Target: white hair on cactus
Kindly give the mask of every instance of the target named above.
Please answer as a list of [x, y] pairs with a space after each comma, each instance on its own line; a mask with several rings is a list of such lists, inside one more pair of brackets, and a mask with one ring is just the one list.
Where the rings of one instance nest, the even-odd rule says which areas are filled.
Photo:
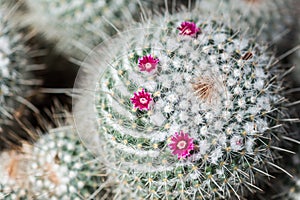
[[[285, 122], [284, 103], [285, 99], [280, 93], [282, 81], [278, 78], [280, 69], [272, 52], [267, 51], [268, 47], [255, 41], [252, 36], [248, 36], [231, 27], [223, 21], [207, 16], [203, 17], [196, 12], [190, 12], [153, 19], [134, 30], [121, 33], [118, 37], [103, 43], [86, 60], [79, 77], [84, 79], [78, 80], [76, 86], [80, 86], [82, 94], [74, 104], [74, 115], [79, 134], [93, 150], [97, 149], [99, 157], [107, 167], [107, 173], [121, 181], [115, 190], [115, 198], [129, 197], [134, 199], [153, 198], [195, 198], [204, 199], [244, 197], [248, 190], [261, 190], [256, 185], [258, 175], [270, 176], [269, 168], [282, 169], [273, 163], [278, 151], [278, 139], [286, 133], [280, 123]], [[90, 132], [82, 119], [86, 116], [93, 116], [94, 123], [98, 122], [98, 127], [88, 127], [94, 132], [92, 136], [85, 134]], [[169, 149], [176, 141], [179, 151], [186, 148], [187, 152], [178, 153]], [[158, 116], [161, 122], [154, 121], [152, 116]], [[146, 87], [148, 82], [152, 87]], [[120, 90], [124, 89], [129, 95]], [[129, 111], [130, 116], [123, 110]], [[219, 174], [224, 171], [224, 176]], [[94, 139], [98, 138], [96, 144]]]

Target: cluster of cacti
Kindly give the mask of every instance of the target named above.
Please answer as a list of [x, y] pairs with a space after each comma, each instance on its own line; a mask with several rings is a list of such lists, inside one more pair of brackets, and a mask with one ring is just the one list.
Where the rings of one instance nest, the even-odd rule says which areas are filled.
[[100, 164], [86, 148], [81, 145], [81, 141], [76, 135], [74, 128], [71, 126], [64, 126], [54, 129], [50, 129], [48, 135], [41, 136], [37, 142], [33, 145], [28, 144], [24, 144], [21, 152], [13, 151], [1, 153], [1, 160], [7, 162], [2, 162], [0, 172], [1, 176], [0, 185], [0, 199], [5, 196], [5, 199], [82, 199], [86, 199], [92, 196], [103, 195], [106, 193], [102, 190], [97, 192], [105, 178]]
[[[89, 55], [82, 64], [74, 89], [73, 115], [76, 123], [62, 121], [60, 117], [54, 128], [39, 118], [35, 122], [42, 127], [48, 126], [46, 133], [26, 127], [26, 122], [18, 121], [26, 131], [38, 137], [29, 142], [18, 138], [23, 145], [21, 149], [0, 152], [0, 177], [0, 199], [203, 199], [257, 199], [260, 192], [268, 192], [266, 188], [277, 175], [283, 178], [273, 188], [278, 187], [278, 194], [266, 194], [265, 198], [298, 199], [299, 182], [289, 162], [284, 163], [282, 158], [296, 148], [285, 141], [298, 143], [290, 132], [288, 123], [300, 120], [291, 116], [290, 108], [300, 102], [288, 102], [285, 78], [289, 72], [280, 61], [293, 52], [296, 48], [277, 58], [269, 45], [281, 48], [277, 41], [290, 30], [290, 25], [296, 21], [291, 14], [293, 0], [241, 0], [237, 2], [233, 0], [203, 0], [184, 2], [190, 7], [186, 9], [175, 0], [162, 0], [158, 2], [151, 0], [62, 0], [34, 0], [12, 1], [8, 10], [4, 0], [0, 0], [0, 132], [5, 135], [1, 127], [16, 115], [17, 101], [28, 102], [23, 97], [27, 94], [29, 80], [25, 74], [28, 68], [29, 49], [24, 43], [31, 37], [24, 37], [30, 29], [45, 35], [46, 42], [56, 45], [58, 52], [66, 55], [76, 62]], [[282, 183], [286, 180], [294, 185], [290, 190]], [[54, 120], [56, 114], [46, 111], [47, 116]], [[17, 15], [10, 17], [10, 13], [16, 11]], [[51, 92], [60, 90], [42, 89]]]
[[[271, 177], [269, 168], [280, 168], [276, 163], [276, 155], [281, 137], [285, 135], [281, 124], [286, 118], [284, 105], [288, 101], [280, 94], [282, 82], [278, 76], [280, 71], [272, 54], [266, 50], [267, 46], [255, 42], [255, 38], [241, 33], [227, 25], [224, 21], [211, 20], [193, 12], [189, 12], [156, 19], [138, 27], [138, 33], [134, 30], [121, 34], [119, 38], [106, 42], [110, 52], [96, 67], [104, 71], [87, 78], [94, 80], [96, 75], [100, 77], [95, 94], [99, 125], [100, 157], [107, 163], [107, 172], [121, 182], [115, 190], [117, 198], [131, 197], [133, 199], [191, 199], [240, 198], [248, 191], [260, 190], [256, 185], [257, 176]], [[92, 60], [106, 56], [93, 54]], [[84, 94], [82, 101], [92, 102]], [[105, 48], [97, 51], [106, 52]]]
[[197, 5], [201, 12], [216, 12], [220, 13], [219, 17], [224, 18], [229, 21], [232, 25], [240, 29], [240, 31], [258, 34], [258, 38], [262, 39], [262, 40], [274, 42], [281, 39], [286, 34], [290, 31], [293, 22], [292, 13], [293, 5], [292, 7], [293, 0], [282, 1], [280, 0], [242, 0], [238, 2], [234, 0], [214, 0], [210, 1], [199, 1]]

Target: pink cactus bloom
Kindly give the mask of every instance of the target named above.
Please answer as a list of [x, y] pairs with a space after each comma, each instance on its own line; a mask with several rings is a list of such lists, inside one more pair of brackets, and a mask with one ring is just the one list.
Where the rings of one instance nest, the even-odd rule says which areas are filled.
[[182, 22], [180, 26], [176, 29], [180, 30], [180, 35], [186, 35], [194, 37], [200, 32], [200, 28], [198, 28], [194, 22], [190, 22], [186, 21], [184, 22]]
[[150, 73], [151, 72], [156, 69], [159, 61], [159, 59], [156, 59], [151, 56], [153, 55], [145, 55], [147, 56], [143, 56], [143, 57], [138, 59], [140, 71], [145, 71]]
[[133, 104], [135, 108], [137, 108], [141, 110], [149, 110], [150, 104], [153, 100], [151, 97], [151, 94], [144, 91], [146, 90], [142, 89], [142, 91], [138, 92], [136, 92], [134, 93], [134, 97], [130, 99]]
[[180, 133], [174, 132], [176, 133], [171, 137], [172, 143], [169, 144], [170, 149], [172, 150], [172, 154], [178, 156], [178, 159], [184, 158], [189, 156], [190, 155], [190, 151], [194, 149], [193, 138], [190, 138], [187, 133], [185, 133], [182, 131], [180, 131]]

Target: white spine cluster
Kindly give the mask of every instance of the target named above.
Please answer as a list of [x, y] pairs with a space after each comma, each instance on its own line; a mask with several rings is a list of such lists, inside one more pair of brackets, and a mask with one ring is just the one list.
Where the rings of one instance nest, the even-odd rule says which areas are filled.
[[[279, 92], [282, 88], [278, 75], [280, 71], [271, 53], [266, 51], [267, 47], [255, 42], [254, 39], [233, 29], [223, 21], [205, 18], [196, 12], [168, 16], [163, 20], [159, 18], [141, 26], [135, 30], [123, 33], [119, 37], [100, 46], [87, 61], [94, 70], [87, 78], [90, 86], [84, 86], [88, 93], [96, 91], [96, 99], [90, 99], [86, 93], [80, 98], [81, 105], [90, 105], [95, 101], [98, 114], [99, 129], [98, 136], [100, 158], [106, 162], [108, 173], [119, 182], [115, 198], [150, 199], [198, 199], [239, 198], [245, 196], [247, 191], [261, 190], [256, 186], [257, 176], [271, 177], [268, 168], [281, 168], [276, 165], [277, 141], [285, 133], [281, 125], [286, 116], [283, 111], [285, 99]], [[195, 148], [187, 158], [179, 160], [173, 155], [168, 146], [175, 132], [186, 132], [193, 139]], [[145, 91], [152, 95], [153, 101], [149, 106], [149, 110], [140, 110], [134, 107], [130, 100], [137, 91]], [[140, 72], [138, 60], [149, 54], [160, 60], [154, 73]], [[180, 35], [177, 29], [184, 21], [194, 22], [201, 30], [195, 35]], [[94, 108], [82, 108], [75, 103], [78, 127], [85, 127], [81, 120], [85, 109], [94, 113]], [[86, 131], [81, 131], [82, 138], [86, 138]], [[95, 82], [97, 74], [99, 79], [95, 90]], [[93, 72], [100, 68], [100, 75]]]

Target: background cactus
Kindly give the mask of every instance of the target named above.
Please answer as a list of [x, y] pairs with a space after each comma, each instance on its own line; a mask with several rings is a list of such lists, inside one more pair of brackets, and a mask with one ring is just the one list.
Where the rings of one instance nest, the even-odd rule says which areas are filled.
[[[299, 157], [298, 153], [295, 157], [297, 160], [297, 165], [293, 166], [296, 167], [296, 171], [294, 179], [291, 181], [286, 181], [281, 183], [284, 187], [282, 188], [285, 188], [284, 192], [276, 196], [280, 197], [276, 199], [280, 199], [295, 200], [299, 200], [300, 198], [300, 185], [299, 168]], [[277, 198], [273, 198], [275, 199]]]
[[[276, 43], [283, 40], [288, 41], [287, 34], [291, 32], [295, 21], [293, 19], [293, 0], [284, 1], [276, 0], [242, 0], [237, 2], [236, 0], [224, 0], [220, 1], [216, 0], [201, 0], [203, 1], [198, 1], [198, 5], [197, 5], [201, 12], [211, 12], [211, 11], [219, 13], [219, 15], [229, 20], [232, 25], [238, 27], [236, 28], [241, 28], [241, 31], [247, 31], [251, 33], [258, 34], [258, 38], [263, 41], [271, 42], [271, 44]], [[280, 51], [283, 52], [294, 46], [296, 46], [294, 42], [290, 39], [288, 47], [285, 43], [285, 49], [280, 48]]]
[[25, 199], [26, 195], [26, 190], [21, 190], [21, 186], [25, 187], [25, 183], [26, 179], [24, 179], [24, 172], [17, 168], [20, 168], [20, 164], [24, 165], [24, 159], [22, 159], [22, 155], [19, 154], [14, 151], [11, 151], [7, 152], [2, 152], [0, 156], [0, 157], [3, 161], [1, 165], [0, 166], [0, 173], [1, 177], [0, 184], [0, 199]]
[[0, 148], [2, 148], [8, 143], [10, 147], [19, 142], [15, 140], [17, 135], [10, 137], [7, 127], [12, 128], [14, 118], [18, 118], [23, 114], [18, 112], [18, 108], [24, 105], [36, 111], [30, 102], [26, 98], [32, 94], [31, 86], [40, 84], [38, 80], [32, 79], [32, 71], [41, 67], [33, 64], [31, 61], [29, 48], [25, 44], [33, 33], [22, 31], [18, 28], [16, 23], [11, 20], [14, 15], [14, 8], [9, 5], [9, 2], [1, 0], [0, 3], [0, 137], [1, 143]]
[[[293, 55], [292, 59], [293, 57], [292, 61], [296, 68], [294, 73], [293, 74], [294, 79], [298, 87], [300, 84], [300, 50], [299, 50]], [[300, 24], [299, 19], [295, 25], [296, 29], [295, 33], [295, 40], [298, 45], [300, 44]], [[297, 20], [300, 16], [300, 9], [299, 5], [295, 4], [294, 7], [296, 8], [295, 10], [296, 14], [295, 16]]]
[[104, 182], [104, 176], [101, 167], [98, 162], [88, 150], [83, 147], [72, 126], [61, 126], [61, 127], [49, 130], [48, 134], [43, 136], [33, 145], [23, 145], [22, 152], [11, 151], [1, 153], [1, 159], [5, 160], [1, 165], [0, 193], [2, 198], [7, 199], [79, 199], [95, 199], [96, 197], [106, 199], [107, 195], [101, 183]]
[[[38, 1], [32, 0], [27, 0], [28, 12], [27, 20], [24, 21], [46, 35], [46, 37], [51, 40], [57, 40], [58, 44], [57, 45], [58, 49], [70, 56], [82, 58], [96, 45], [115, 34], [119, 30], [135, 22], [133, 21], [142, 17], [142, 12], [148, 12], [151, 8], [146, 6], [149, 5], [151, 1], [141, 0], [143, 1], [137, 0], [132, 1], [126, 0], [100, 0], [102, 1], [94, 0], [66, 0], [62, 1], [58, 0], [42, 0]], [[143, 10], [141, 7], [148, 7]]]
[[[295, 65], [295, 69], [292, 74], [292, 76], [294, 80], [299, 87], [300, 83], [300, 50], [296, 51], [292, 56], [292, 65], [293, 63]], [[296, 41], [299, 45], [300, 43], [300, 31], [297, 36]]]
[[287, 192], [284, 198], [288, 200], [298, 200], [300, 197], [300, 182], [298, 176], [297, 178], [294, 183], [294, 184]]
[[[118, 180], [120, 185], [115, 189], [115, 198], [148, 199], [201, 199], [240, 198], [245, 196], [247, 191], [254, 192], [261, 189], [257, 186], [259, 178], [266, 181], [273, 176], [269, 173], [275, 168], [288, 173], [276, 164], [278, 150], [289, 151], [279, 148], [278, 144], [285, 131], [283, 123], [287, 118], [284, 105], [287, 101], [280, 93], [283, 89], [279, 68], [272, 53], [267, 51], [267, 47], [260, 43], [255, 43], [255, 38], [233, 29], [223, 21], [218, 21], [199, 15], [196, 11], [158, 18], [140, 26], [135, 30], [122, 33], [119, 38], [104, 43], [91, 55], [84, 67], [89, 66], [91, 71], [85, 71], [82, 83], [83, 95], [75, 104], [75, 118], [82, 138], [88, 140], [92, 138], [93, 145], [98, 142], [99, 157], [104, 160], [111, 179]], [[89, 127], [83, 117], [90, 116], [89, 120], [95, 120], [95, 112], [91, 102], [95, 102], [98, 115], [99, 129], [95, 136], [86, 135], [94, 131], [87, 131], [82, 127]], [[98, 78], [97, 89], [95, 83]]]

